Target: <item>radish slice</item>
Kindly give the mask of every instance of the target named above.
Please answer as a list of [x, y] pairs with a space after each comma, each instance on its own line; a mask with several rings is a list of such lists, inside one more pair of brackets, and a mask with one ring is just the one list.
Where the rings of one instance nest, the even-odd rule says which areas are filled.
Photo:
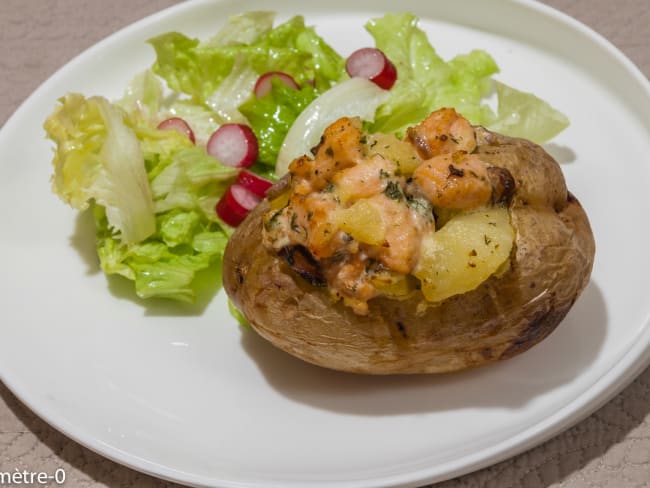
[[274, 183], [248, 170], [244, 169], [238, 174], [237, 183], [259, 196], [259, 197], [264, 198], [267, 190], [273, 186]]
[[273, 71], [264, 74], [259, 77], [255, 85], [254, 90], [255, 96], [258, 98], [262, 98], [271, 90], [272, 86], [271, 80], [275, 77], [282, 82], [288, 87], [294, 89], [299, 89], [299, 85], [297, 83], [289, 74], [283, 72]]
[[233, 227], [238, 226], [245, 218], [249, 213], [262, 199], [257, 195], [243, 186], [235, 183], [230, 186], [217, 204], [215, 208], [217, 214], [224, 222]]
[[352, 53], [348, 58], [346, 62], [346, 70], [350, 77], [359, 77], [368, 79], [376, 84], [380, 87], [387, 90], [391, 88], [397, 79], [397, 71], [395, 66], [385, 55], [381, 50], [374, 48], [362, 48]]
[[163, 130], [168, 130], [172, 129], [186, 135], [190, 139], [192, 143], [195, 143], [195, 136], [189, 124], [183, 119], [179, 117], [171, 117], [160, 122], [156, 129]]
[[249, 167], [254, 163], [258, 155], [258, 141], [253, 131], [248, 126], [241, 124], [225, 124], [220, 127], [212, 134], [207, 143], [207, 152], [225, 165], [233, 167]]

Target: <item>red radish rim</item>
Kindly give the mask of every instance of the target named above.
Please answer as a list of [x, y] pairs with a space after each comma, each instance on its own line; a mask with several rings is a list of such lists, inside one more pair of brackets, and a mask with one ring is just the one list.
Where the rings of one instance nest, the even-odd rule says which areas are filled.
[[233, 167], [250, 167], [256, 160], [259, 152], [259, 148], [257, 138], [251, 128], [245, 125], [232, 123], [222, 125], [212, 134], [207, 143], [206, 148], [207, 152], [225, 165]]
[[376, 48], [366, 47], [355, 51], [346, 59], [346, 72], [352, 77], [360, 77], [368, 79], [384, 89], [391, 89], [397, 78], [397, 71], [395, 66], [386, 56], [382, 51]]
[[228, 188], [217, 204], [215, 209], [218, 216], [229, 225], [235, 227], [239, 225], [251, 211], [262, 199], [257, 195], [241, 185], [235, 183]]
[[186, 135], [192, 143], [196, 142], [194, 133], [191, 127], [187, 121], [180, 117], [171, 117], [162, 121], [158, 124], [157, 129], [162, 130], [175, 130], [182, 134]]
[[237, 183], [251, 191], [260, 197], [264, 198], [267, 190], [273, 186], [273, 182], [258, 175], [246, 169], [242, 169], [238, 175], [237, 179]]
[[261, 98], [268, 94], [272, 87], [272, 80], [274, 76], [281, 81], [288, 87], [294, 89], [299, 89], [299, 86], [292, 76], [284, 72], [276, 71], [272, 71], [263, 74], [259, 77], [255, 85], [254, 90], [255, 95], [257, 98]]

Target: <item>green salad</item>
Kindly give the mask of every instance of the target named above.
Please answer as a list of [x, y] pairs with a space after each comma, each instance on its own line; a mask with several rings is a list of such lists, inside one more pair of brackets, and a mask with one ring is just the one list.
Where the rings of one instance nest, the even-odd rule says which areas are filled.
[[[221, 126], [235, 124], [251, 128], [257, 143], [253, 162], [247, 170], [271, 182], [283, 175], [291, 159], [305, 153], [317, 142], [323, 127], [342, 115], [360, 116], [369, 130], [401, 135], [439, 107], [453, 107], [472, 122], [508, 135], [523, 137], [541, 143], [555, 136], [569, 124], [565, 116], [537, 97], [492, 79], [499, 69], [491, 55], [479, 49], [442, 60], [411, 13], [390, 14], [368, 21], [366, 27], [377, 47], [396, 68], [397, 78], [389, 90], [348, 75], [345, 58], [298, 15], [276, 26], [273, 12], [249, 12], [231, 18], [213, 37], [201, 41], [173, 31], [148, 40], [157, 57], [150, 68], [134, 77], [119, 100], [73, 93], [65, 95], [43, 125], [54, 146], [52, 190], [74, 209], [92, 211], [96, 224], [97, 252], [102, 270], [134, 281], [135, 293], [141, 298], [160, 297], [192, 302], [197, 294], [197, 273], [220, 263], [233, 223], [215, 210], [243, 169], [221, 161], [210, 148], [212, 137]], [[271, 77], [266, 93], [256, 92], [261, 77], [271, 72], [286, 75], [295, 85], [284, 83], [279, 75]], [[171, 130], [163, 124], [171, 119], [184, 121], [190, 131]], [[496, 92], [498, 110], [491, 109], [486, 98]]]

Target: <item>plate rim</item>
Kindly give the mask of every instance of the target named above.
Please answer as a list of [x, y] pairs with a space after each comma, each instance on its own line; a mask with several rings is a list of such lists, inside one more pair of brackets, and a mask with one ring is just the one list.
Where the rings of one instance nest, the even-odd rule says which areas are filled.
[[[447, 461], [422, 470], [358, 481], [338, 482], [328, 481], [324, 482], [286, 481], [283, 486], [327, 486], [366, 487], [371, 480], [373, 486], [413, 486], [450, 479], [490, 466], [524, 452], [556, 436], [588, 416], [608, 402], [628, 385], [644, 370], [650, 365], [650, 319], [647, 317], [638, 334], [639, 339], [623, 352], [616, 364], [574, 399], [550, 416], [546, 417], [520, 432], [494, 445], [452, 461]], [[243, 487], [260, 488], [269, 486], [266, 481], [249, 480], [244, 483], [216, 478], [209, 478], [159, 464], [116, 448], [90, 435], [84, 435], [83, 430], [60, 418], [45, 405], [31, 402], [29, 393], [6, 372], [6, 368], [0, 367], [0, 380], [24, 405], [58, 431], [81, 445], [102, 456], [127, 467], [161, 479], [200, 486], [217, 482], [219, 486], [237, 488]], [[73, 66], [83, 62], [97, 50], [130, 32], [134, 32], [161, 19], [204, 4], [218, 4], [223, 0], [189, 0], [165, 8], [120, 28], [72, 57], [44, 80], [39, 85], [18, 107], [9, 117], [0, 129], [0, 138], [14, 126], [33, 101], [38, 98], [50, 83], [62, 76]], [[650, 98], [650, 81], [632, 61], [610, 41], [587, 25], [549, 5], [532, 0], [509, 0], [514, 3], [566, 25], [573, 30], [577, 30], [604, 49], [617, 60], [629, 75], [645, 89], [646, 95]]]

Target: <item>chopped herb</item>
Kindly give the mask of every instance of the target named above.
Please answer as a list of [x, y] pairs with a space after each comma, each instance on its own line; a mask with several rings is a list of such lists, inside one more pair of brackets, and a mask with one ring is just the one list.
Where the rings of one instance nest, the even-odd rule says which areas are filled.
[[493, 240], [486, 235], [484, 235], [484, 241], [486, 245], [489, 245], [491, 242]]
[[385, 169], [380, 169], [379, 174], [380, 178], [386, 178], [390, 177], [390, 173], [384, 170]]
[[406, 196], [406, 202], [408, 206], [412, 208], [419, 213], [424, 215], [429, 218], [433, 218], [434, 217], [432, 204], [426, 200], [422, 198], [418, 198], [411, 195]]
[[332, 182], [328, 182], [326, 186], [323, 188], [322, 192], [326, 193], [330, 193], [333, 192], [334, 188], [334, 184]]
[[278, 225], [278, 224], [277, 220], [283, 209], [279, 209], [281, 210], [277, 210], [264, 224], [265, 231], [269, 231]]
[[297, 223], [297, 216], [295, 213], [291, 215], [290, 226], [293, 231], [297, 233], [299, 233], [301, 232], [301, 228]]
[[332, 146], [328, 146], [325, 151], [326, 155], [332, 158], [334, 153], [332, 148], [330, 147]]
[[313, 216], [313, 211], [308, 211], [307, 216], [307, 220], [311, 220]]
[[398, 201], [402, 199], [403, 195], [399, 183], [395, 181], [389, 181], [384, 192], [386, 196], [394, 200]]
[[450, 135], [449, 137], [455, 144], [459, 144], [460, 143], [460, 139], [458, 138], [453, 137], [455, 136]]
[[367, 139], [365, 135], [360, 138], [360, 143], [365, 145], [367, 143]]

